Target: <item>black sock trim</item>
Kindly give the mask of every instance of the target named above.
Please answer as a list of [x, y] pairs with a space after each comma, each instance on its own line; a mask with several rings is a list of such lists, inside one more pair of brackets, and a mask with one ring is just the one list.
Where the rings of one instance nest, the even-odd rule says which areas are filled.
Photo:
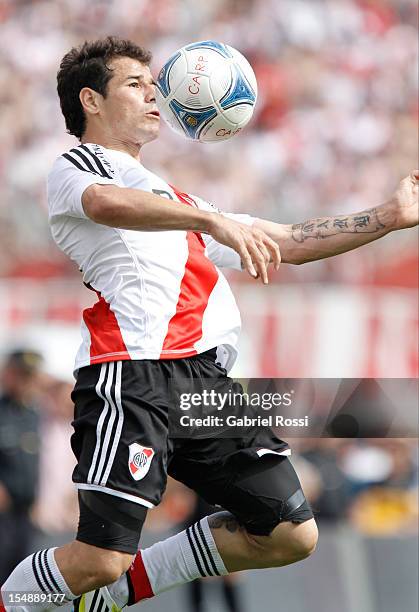
[[210, 562], [215, 573], [215, 575], [220, 576], [220, 574], [217, 568], [215, 561], [211, 552], [209, 548], [209, 546], [204, 535], [203, 529], [202, 528], [200, 520], [197, 524], [197, 526], [209, 558]]
[[45, 566], [50, 582], [55, 588], [57, 592], [60, 592], [60, 589], [53, 575], [49, 565], [48, 562], [48, 549], [44, 551], [44, 556]]
[[38, 564], [43, 578], [49, 592], [54, 592], [54, 588], [52, 587], [50, 582], [47, 576], [46, 570], [44, 567], [44, 562], [43, 564], [44, 558], [44, 553], [48, 552], [46, 550], [39, 553]]
[[206, 577], [206, 575], [203, 571], [195, 548], [192, 539], [190, 532], [190, 528], [188, 527], [186, 531], [186, 532], [192, 552], [198, 569], [202, 577]]
[[213, 577], [213, 574], [209, 566], [203, 550], [200, 542], [199, 539], [196, 527], [196, 523], [195, 525], [192, 525], [191, 530], [198, 548], [200, 555], [208, 575]]
[[44, 593], [48, 592], [43, 585], [38, 572], [38, 568], [36, 566], [36, 557], [40, 556], [40, 551], [39, 551], [33, 555], [32, 560], [32, 567], [35, 578], [40, 588]]

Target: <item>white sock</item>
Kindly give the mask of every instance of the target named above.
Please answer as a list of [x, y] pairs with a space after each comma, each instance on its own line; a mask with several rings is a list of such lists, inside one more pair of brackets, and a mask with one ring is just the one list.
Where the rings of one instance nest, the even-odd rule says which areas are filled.
[[228, 573], [218, 551], [209, 526], [207, 516], [195, 524], [180, 533], [139, 552], [127, 574], [108, 588], [111, 595], [120, 606], [133, 604], [139, 601], [152, 597], [179, 585], [201, 577], [223, 575]]
[[[13, 571], [1, 588], [3, 604], [7, 612], [41, 612], [64, 605], [76, 598], [67, 585], [55, 561], [54, 553], [55, 547], [43, 551], [39, 551], [23, 560]], [[20, 597], [21, 601], [16, 600]]]
[[176, 585], [188, 582], [200, 577], [226, 574], [227, 572], [220, 556], [216, 548], [215, 543], [209, 528], [207, 518], [204, 518], [184, 531], [143, 551], [142, 557], [146, 571], [152, 590], [155, 595], [167, 590]]

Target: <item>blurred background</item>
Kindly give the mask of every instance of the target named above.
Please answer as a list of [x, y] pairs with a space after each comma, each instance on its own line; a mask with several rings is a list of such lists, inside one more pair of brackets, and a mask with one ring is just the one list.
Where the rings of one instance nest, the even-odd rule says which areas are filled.
[[[45, 179], [53, 160], [75, 143], [66, 133], [56, 94], [55, 76], [60, 59], [71, 46], [108, 34], [127, 37], [152, 50], [155, 75], [170, 53], [190, 42], [212, 38], [237, 47], [255, 67], [260, 93], [253, 120], [239, 137], [212, 147], [186, 141], [162, 125], [160, 140], [144, 150], [143, 163], [184, 191], [201, 196], [227, 211], [244, 212], [286, 223], [328, 214], [347, 213], [384, 202], [402, 178], [418, 165], [417, 0], [212, 0], [203, 4], [192, 0], [0, 0], [0, 352], [2, 356], [0, 390], [0, 584], [13, 564], [32, 549], [61, 544], [75, 533], [77, 506], [71, 480], [73, 461], [70, 450], [72, 366], [78, 344], [81, 308], [92, 305], [92, 294], [83, 287], [77, 268], [55, 247], [48, 230]], [[206, 581], [200, 608], [200, 593], [184, 588], [142, 605], [151, 612], [172, 610], [253, 612], [263, 605], [282, 606], [291, 612], [309, 609], [315, 612], [409, 612], [417, 609], [418, 454], [416, 440], [299, 440], [294, 442], [294, 461], [322, 528], [317, 555], [294, 567], [262, 572], [247, 572], [229, 585]], [[232, 374], [251, 377], [418, 377], [418, 247], [416, 230], [398, 233], [344, 256], [296, 267], [283, 265], [267, 289], [238, 273], [229, 275], [241, 310], [244, 328], [239, 359]], [[162, 507], [151, 513], [144, 539], [145, 545], [181, 527], [196, 510], [193, 494], [172, 482]]]

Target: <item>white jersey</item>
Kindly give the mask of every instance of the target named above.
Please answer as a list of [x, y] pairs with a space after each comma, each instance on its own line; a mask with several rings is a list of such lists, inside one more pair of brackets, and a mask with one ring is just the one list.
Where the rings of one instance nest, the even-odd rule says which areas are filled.
[[[218, 361], [229, 370], [235, 360], [240, 324], [240, 315], [229, 285], [219, 267], [241, 268], [240, 258], [235, 251], [216, 242], [212, 237], [191, 231], [139, 231], [114, 228], [96, 223], [87, 217], [82, 206], [82, 194], [89, 185], [97, 183], [144, 190], [215, 213], [216, 209], [202, 199], [182, 193], [148, 170], [127, 153], [111, 150], [95, 144], [82, 144], [57, 158], [48, 177], [49, 218], [53, 237], [60, 249], [76, 262], [83, 275], [84, 283], [96, 292], [99, 301], [83, 312], [82, 329], [82, 343], [76, 358], [75, 370], [88, 365], [119, 360], [168, 359], [189, 357], [218, 346]], [[241, 222], [251, 224], [253, 220], [249, 215], [228, 215]]]

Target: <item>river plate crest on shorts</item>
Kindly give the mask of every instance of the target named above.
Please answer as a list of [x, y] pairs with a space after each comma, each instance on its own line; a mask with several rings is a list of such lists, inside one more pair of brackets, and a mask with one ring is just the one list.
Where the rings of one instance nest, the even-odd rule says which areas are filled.
[[132, 443], [129, 447], [129, 462], [128, 462], [130, 473], [134, 480], [138, 481], [144, 478], [149, 471], [154, 454], [154, 450], [151, 448], [142, 446], [137, 443]]

